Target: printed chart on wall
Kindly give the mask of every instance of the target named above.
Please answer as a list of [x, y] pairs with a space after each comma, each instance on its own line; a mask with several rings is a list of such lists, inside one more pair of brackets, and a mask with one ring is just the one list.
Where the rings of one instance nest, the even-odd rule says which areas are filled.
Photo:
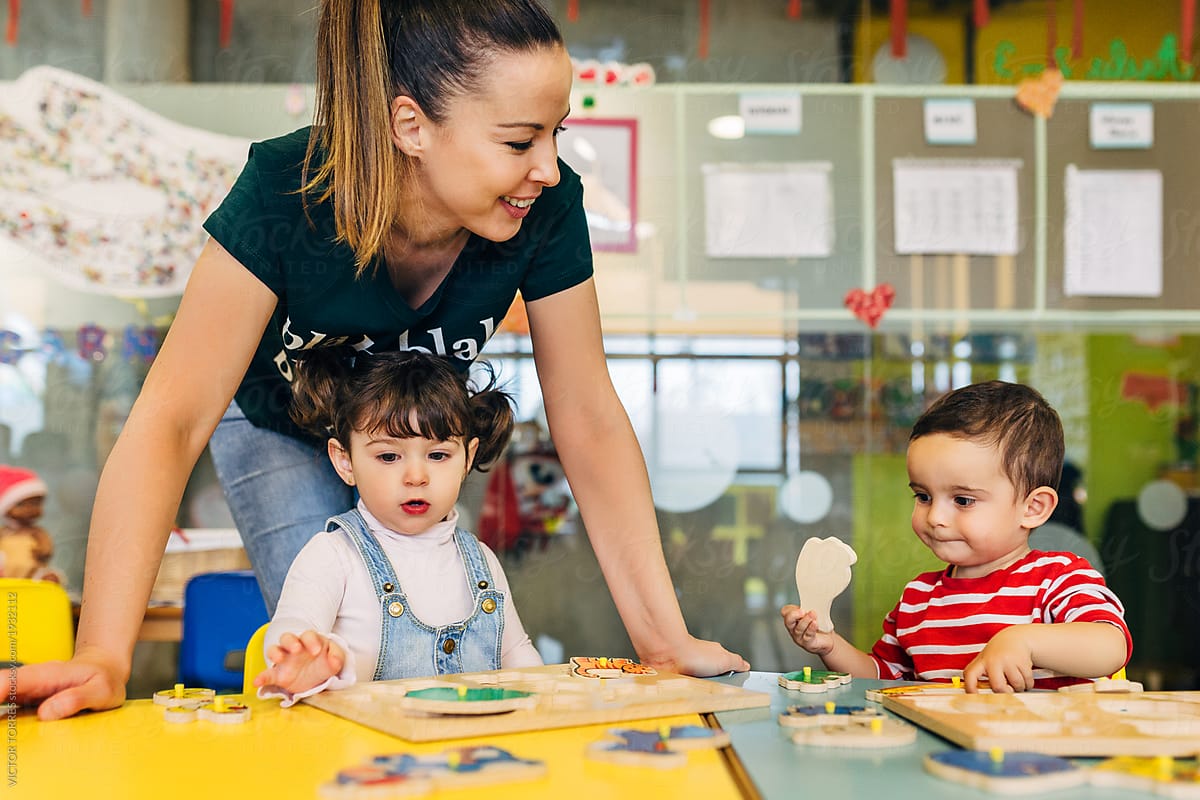
[[1064, 290], [1067, 296], [1161, 297], [1163, 282], [1163, 264], [1162, 173], [1157, 170], [1082, 170], [1072, 165], [1067, 167], [1065, 181], [1066, 203]]
[[1015, 255], [1018, 249], [1018, 220], [1017, 175], [1021, 162], [1016, 160], [898, 159], [893, 162], [895, 251], [899, 254]]
[[707, 255], [712, 258], [822, 258], [832, 255], [834, 238], [833, 199], [831, 180], [832, 164], [826, 161], [752, 164], [703, 164]]

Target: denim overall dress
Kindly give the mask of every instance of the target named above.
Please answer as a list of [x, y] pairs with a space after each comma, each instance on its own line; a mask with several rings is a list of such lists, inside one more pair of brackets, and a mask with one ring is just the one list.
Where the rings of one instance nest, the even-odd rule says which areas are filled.
[[328, 519], [326, 531], [340, 530], [353, 541], [371, 577], [380, 605], [382, 619], [378, 659], [372, 680], [388, 680], [413, 677], [500, 669], [505, 595], [493, 587], [492, 577], [477, 539], [466, 530], [456, 529], [454, 539], [463, 562], [473, 597], [473, 610], [465, 620], [433, 628], [416, 617], [385, 553], [356, 509]]

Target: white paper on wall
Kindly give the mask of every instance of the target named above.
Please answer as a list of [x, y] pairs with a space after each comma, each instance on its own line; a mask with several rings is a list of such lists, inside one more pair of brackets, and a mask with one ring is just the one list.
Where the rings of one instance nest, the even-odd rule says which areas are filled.
[[1157, 170], [1081, 170], [1069, 164], [1065, 176], [1066, 220], [1064, 235], [1064, 291], [1066, 295], [1157, 297], [1162, 295], [1162, 173]]
[[832, 255], [834, 238], [833, 204], [830, 162], [784, 162], [753, 164], [703, 164], [706, 219], [706, 254], [714, 258], [740, 257], [759, 258], [824, 257]]
[[898, 159], [893, 161], [895, 250], [897, 254], [938, 254], [1015, 255], [1019, 249], [1017, 175], [1021, 164], [1020, 160]]

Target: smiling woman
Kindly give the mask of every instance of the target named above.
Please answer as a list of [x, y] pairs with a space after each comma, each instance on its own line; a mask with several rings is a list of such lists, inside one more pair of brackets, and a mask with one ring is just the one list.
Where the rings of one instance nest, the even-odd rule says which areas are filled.
[[137, 627], [186, 479], [210, 435], [213, 462], [270, 610], [275, 607], [288, 565], [328, 519], [354, 505], [353, 492], [323, 453], [326, 445], [288, 419], [297, 357], [335, 346], [366, 360], [388, 351], [419, 350], [444, 358], [464, 374], [494, 332], [519, 289], [524, 298], [548, 426], [605, 575], [614, 582], [614, 600], [642, 661], [666, 670], [705, 675], [749, 668], [742, 658], [688, 633], [665, 565], [644, 463], [634, 433], [609, 377], [602, 342], [580, 178], [558, 160], [555, 134], [568, 111], [571, 68], [560, 33], [538, 0], [410, 0], [403, 2], [324, 0], [318, 25], [315, 125], [253, 146], [243, 171], [225, 200], [204, 224], [211, 238], [197, 261], [177, 315], [103, 472], [92, 520], [78, 645], [72, 662], [23, 668], [17, 676], [21, 701], [39, 701], [42, 719], [121, 704]]

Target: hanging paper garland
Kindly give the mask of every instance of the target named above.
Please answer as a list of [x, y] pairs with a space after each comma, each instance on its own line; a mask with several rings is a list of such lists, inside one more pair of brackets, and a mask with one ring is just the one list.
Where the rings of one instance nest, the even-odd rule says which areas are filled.
[[907, 0], [890, 0], [890, 12], [891, 54], [893, 59], [905, 59], [907, 55]]
[[233, 0], [220, 0], [220, 22], [219, 45], [221, 49], [225, 49], [229, 46], [231, 39], [233, 20]]
[[1055, 49], [1057, 42], [1057, 0], [1047, 0], [1047, 35], [1046, 66], [1049, 68], [1056, 66]]
[[990, 23], [990, 0], [975, 0], [974, 4], [973, 23], [975, 29], [980, 30]]
[[1084, 17], [1084, 0], [1074, 0], [1074, 10], [1072, 44], [1072, 59], [1081, 59], [1083, 55]]
[[1195, 0], [1181, 0], [1180, 50], [1185, 64], [1191, 64], [1194, 41]]
[[789, 0], [788, 14], [789, 18], [797, 20], [801, 18], [801, 0]]
[[578, 0], [568, 0], [566, 16], [569, 22], [577, 22], [579, 15], [579, 4]]
[[140, 327], [130, 324], [124, 330], [122, 353], [123, 357], [130, 361], [141, 360], [148, 364], [153, 360], [157, 351], [157, 330], [151, 326]]
[[86, 360], [102, 361], [107, 355], [104, 345], [105, 333], [104, 329], [94, 324], [90, 324], [79, 328], [77, 336], [77, 346], [79, 355]]
[[707, 59], [709, 52], [710, 20], [710, 5], [709, 0], [699, 0], [699, 38], [697, 50], [698, 59], [703, 60]]
[[67, 353], [67, 348], [60, 333], [51, 329], [47, 329], [42, 332], [42, 337], [41, 352], [46, 357], [47, 361], [52, 363], [60, 361]]
[[6, 35], [6, 43], [10, 45], [16, 45], [18, 36], [18, 28], [20, 8], [20, 0], [9, 0], [9, 11]]

